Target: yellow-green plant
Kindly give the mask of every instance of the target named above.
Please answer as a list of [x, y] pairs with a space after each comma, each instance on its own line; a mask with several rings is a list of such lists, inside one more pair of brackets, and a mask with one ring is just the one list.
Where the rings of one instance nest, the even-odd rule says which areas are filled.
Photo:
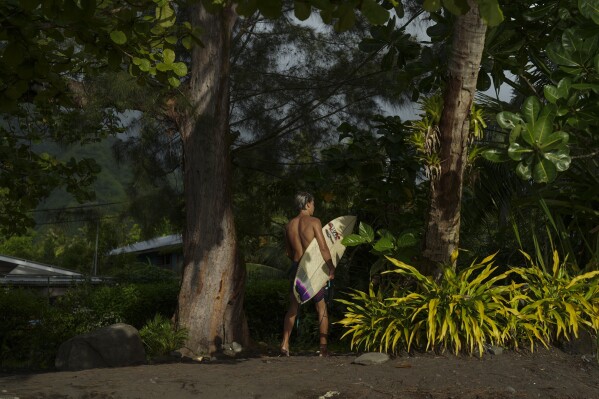
[[495, 320], [506, 314], [509, 304], [506, 298], [507, 287], [495, 284], [508, 276], [510, 272], [493, 275], [497, 268], [493, 266], [493, 254], [478, 264], [474, 264], [457, 273], [449, 266], [444, 268], [442, 277], [438, 281], [430, 277], [422, 275], [417, 269], [393, 258], [387, 258], [397, 268], [386, 272], [399, 274], [412, 280], [417, 284], [414, 292], [398, 291], [390, 297], [383, 299], [379, 292], [376, 296], [372, 291], [367, 295], [358, 291], [351, 295], [353, 301], [345, 301], [348, 311], [340, 323], [349, 329], [343, 336], [352, 335], [352, 345], [363, 346], [368, 349], [377, 347], [381, 350], [396, 352], [400, 345], [409, 351], [414, 346], [426, 342], [426, 349], [439, 347], [443, 350], [451, 348], [457, 353], [464, 348], [471, 354], [477, 349], [482, 356], [484, 343], [502, 343], [502, 326], [498, 326]]
[[405, 332], [409, 330], [409, 321], [406, 316], [404, 308], [398, 305], [398, 301], [391, 303], [383, 297], [381, 290], [375, 291], [371, 283], [368, 293], [356, 290], [348, 294], [350, 300], [339, 299], [335, 300], [346, 305], [345, 317], [336, 323], [343, 325], [347, 330], [342, 337], [351, 336], [351, 348], [375, 349], [382, 352], [397, 352], [399, 347], [405, 347]]
[[176, 329], [170, 320], [160, 314], [156, 314], [154, 318], [148, 321], [147, 323], [139, 332], [146, 349], [146, 353], [149, 358], [165, 355], [172, 351], [179, 349], [183, 346], [187, 338], [188, 333], [186, 329]]
[[[553, 262], [551, 270], [546, 270], [543, 266], [539, 267], [526, 252], [521, 251], [530, 264], [530, 267], [511, 267], [513, 274], [520, 279], [522, 283], [512, 299], [513, 316], [507, 326], [509, 330], [519, 326], [519, 333], [524, 333], [529, 340], [533, 349], [534, 340], [532, 335], [543, 343], [563, 337], [567, 340], [572, 336], [577, 337], [581, 325], [587, 327], [596, 333], [599, 328], [599, 271], [594, 271], [575, 276], [570, 275], [565, 262], [560, 261], [559, 253], [554, 249], [553, 254]], [[514, 339], [520, 334], [510, 333]]]

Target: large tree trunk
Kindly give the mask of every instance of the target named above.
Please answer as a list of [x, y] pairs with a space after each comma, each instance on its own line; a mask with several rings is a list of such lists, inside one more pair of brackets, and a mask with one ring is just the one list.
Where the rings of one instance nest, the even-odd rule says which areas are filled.
[[469, 12], [457, 18], [452, 45], [452, 54], [449, 61], [447, 86], [444, 95], [444, 106], [439, 126], [440, 134], [440, 146], [441, 171], [438, 177], [431, 182], [431, 199], [423, 255], [428, 264], [448, 263], [453, 251], [457, 249], [459, 244], [460, 214], [463, 183], [463, 175], [467, 160], [467, 143], [469, 132], [469, 114], [476, 89], [476, 85], [485, 39], [486, 25], [480, 16], [478, 6], [475, 1], [469, 0]]
[[179, 123], [183, 142], [186, 225], [184, 233], [184, 269], [176, 317], [178, 326], [186, 328], [189, 333], [185, 351], [187, 355], [213, 353], [221, 350], [221, 345], [235, 341], [246, 346], [248, 339], [247, 325], [243, 311], [245, 271], [239, 260], [232, 206], [229, 119], [230, 52], [232, 30], [236, 15], [229, 6], [214, 14], [207, 13], [199, 1], [192, 9], [192, 23], [202, 29], [202, 47], [196, 45], [192, 51], [192, 58], [189, 103]]

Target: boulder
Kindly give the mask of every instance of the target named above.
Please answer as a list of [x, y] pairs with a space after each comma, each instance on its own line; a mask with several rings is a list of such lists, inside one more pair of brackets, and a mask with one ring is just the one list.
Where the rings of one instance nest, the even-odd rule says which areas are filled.
[[141, 338], [137, 329], [130, 325], [119, 323], [96, 330], [92, 332], [74, 337], [60, 345], [54, 366], [59, 370], [80, 370], [98, 368], [127, 366], [145, 363], [146, 357], [145, 350]]
[[366, 353], [362, 355], [355, 359], [353, 363], [357, 364], [366, 365], [371, 365], [384, 363], [390, 359], [389, 355], [382, 353], [373, 352], [369, 353]]

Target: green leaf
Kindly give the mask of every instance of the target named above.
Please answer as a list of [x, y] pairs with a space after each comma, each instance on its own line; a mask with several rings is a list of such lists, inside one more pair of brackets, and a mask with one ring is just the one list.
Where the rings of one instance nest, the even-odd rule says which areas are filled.
[[561, 41], [562, 47], [568, 54], [573, 54], [581, 50], [583, 46], [584, 40], [580, 35], [578, 35], [576, 31], [572, 29], [569, 29], [563, 32]]
[[517, 125], [518, 125], [523, 121], [519, 115], [506, 111], [502, 112], [498, 113], [496, 119], [498, 123], [502, 128], [509, 129], [513, 129]]
[[568, 141], [569, 141], [569, 137], [568, 133], [561, 131], [557, 131], [559, 132], [555, 132], [547, 137], [539, 143], [541, 150], [545, 151], [549, 151], [557, 149], [563, 146], [567, 145]]
[[165, 72], [172, 69], [172, 64], [161, 63], [157, 63], [159, 64], [156, 64], [156, 68], [158, 71]]
[[531, 97], [526, 98], [522, 107], [522, 111], [525, 121], [529, 123], [533, 126], [537, 118], [541, 108], [541, 104], [537, 97], [533, 96], [529, 96]]
[[549, 116], [542, 116], [538, 118], [534, 126], [533, 133], [534, 140], [537, 144], [541, 143], [553, 132], [552, 119], [554, 119]]
[[[175, 12], [170, 6], [168, 2], [163, 5], [155, 8], [155, 14], [156, 18], [159, 22], [159, 25], [164, 28], [167, 28], [174, 25], [175, 21]], [[176, 87], [178, 86], [173, 86]]]
[[180, 86], [180, 80], [177, 78], [173, 76], [172, 76], [168, 78], [168, 80], [169, 84], [174, 88], [176, 88]]
[[367, 242], [365, 238], [359, 235], [355, 234], [350, 234], [350, 235], [343, 238], [341, 243], [345, 246], [355, 246], [363, 244]]
[[281, 14], [282, 4], [282, 0], [262, 0], [258, 2], [258, 8], [261, 14], [270, 19], [274, 19], [278, 18]]
[[187, 65], [183, 62], [177, 62], [172, 65], [172, 69], [174, 73], [180, 77], [182, 77], [186, 76], [188, 72]]
[[162, 54], [163, 62], [166, 64], [173, 64], [175, 60], [175, 53], [173, 50], [169, 49], [165, 49]]
[[140, 59], [139, 68], [140, 70], [144, 72], [148, 72], [150, 70], [151, 66], [151, 64], [149, 60], [147, 59]]
[[418, 242], [417, 238], [415, 237], [413, 233], [406, 233], [399, 236], [396, 242], [397, 247], [401, 248], [410, 247], [416, 245]]
[[521, 132], [521, 136], [525, 142], [531, 146], [535, 144], [534, 134], [533, 133], [534, 129], [535, 128], [530, 125], [532, 124], [526, 124], [522, 130]]
[[490, 148], [492, 149], [487, 149], [481, 152], [482, 157], [492, 162], [498, 163], [507, 161], [510, 159], [508, 155], [506, 155], [505, 151], [495, 148]]
[[371, 226], [365, 223], [361, 222], [359, 226], [359, 233], [366, 241], [367, 242], [372, 242], [374, 239], [374, 231]]
[[342, 4], [338, 9], [338, 19], [335, 25], [335, 30], [338, 32], [343, 32], [348, 30], [352, 28], [355, 24], [356, 19], [353, 6], [350, 4]]
[[378, 252], [384, 253], [394, 249], [394, 242], [388, 237], [382, 237], [381, 239], [376, 242], [373, 246], [373, 249]]
[[557, 86], [559, 96], [562, 98], [566, 98], [568, 95], [571, 85], [571, 78], [567, 77], [560, 80]]
[[176, 44], [178, 39], [177, 38], [176, 36], [169, 36], [165, 38], [165, 40], [166, 42], [172, 45], [174, 45]]
[[237, 6], [236, 11], [238, 14], [243, 16], [248, 17], [252, 16], [256, 11], [258, 7], [257, 0], [246, 0], [248, 1], [243, 1], [239, 2]]
[[185, 49], [190, 50], [193, 46], [193, 38], [189, 35], [182, 38], [181, 42]]
[[578, 0], [578, 7], [580, 11], [585, 17], [590, 18], [594, 21], [594, 23], [599, 25], [599, 0]]
[[294, 14], [299, 20], [303, 21], [309, 18], [311, 13], [311, 5], [309, 2], [296, 0], [294, 3]]
[[571, 161], [571, 157], [570, 157], [567, 149], [563, 150], [554, 152], [548, 152], [543, 154], [543, 157], [554, 164], [558, 172], [562, 172], [568, 169], [570, 165]]
[[443, 6], [448, 10], [455, 15], [461, 15], [466, 14], [469, 10], [470, 8], [468, 4], [467, 0], [443, 0]]
[[380, 5], [374, 0], [363, 0], [361, 8], [362, 13], [372, 25], [382, 25], [386, 23], [389, 18], [389, 12], [385, 8]]
[[556, 103], [559, 98], [561, 97], [559, 91], [557, 87], [552, 85], [547, 85], [545, 86], [544, 87], [544, 95], [547, 100], [551, 103]]
[[503, 22], [504, 18], [503, 13], [497, 1], [498, 0], [478, 0], [481, 17], [485, 20], [490, 27], [496, 26]]
[[579, 66], [578, 63], [573, 60], [571, 54], [565, 51], [559, 43], [554, 42], [549, 44], [546, 48], [546, 52], [549, 59], [559, 66], [568, 66], [575, 67]]
[[530, 180], [532, 176], [532, 169], [529, 164], [524, 162], [520, 162], [516, 167], [516, 171], [519, 177], [524, 180]]
[[110, 37], [113, 42], [119, 45], [124, 45], [127, 41], [127, 37], [123, 31], [115, 30], [110, 33]]
[[542, 183], [547, 183], [551, 182], [556, 179], [557, 173], [557, 169], [555, 164], [549, 160], [541, 157], [534, 166], [533, 173], [533, 178], [535, 182]]
[[425, 0], [423, 6], [424, 10], [430, 12], [435, 12], [441, 9], [442, 5], [442, 4], [441, 0]]
[[523, 159], [526, 155], [532, 153], [532, 149], [527, 147], [525, 147], [517, 143], [511, 143], [508, 148], [508, 157], [515, 161], [519, 161]]

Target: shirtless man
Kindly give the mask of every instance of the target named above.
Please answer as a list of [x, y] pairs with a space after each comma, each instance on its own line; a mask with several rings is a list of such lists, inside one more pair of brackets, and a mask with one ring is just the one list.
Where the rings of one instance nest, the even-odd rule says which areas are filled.
[[[313, 239], [317, 240], [322, 256], [329, 268], [329, 279], [334, 279], [335, 270], [330, 252], [326, 244], [322, 231], [322, 225], [319, 219], [313, 216], [315, 208], [313, 195], [305, 192], [298, 192], [295, 197], [295, 205], [300, 214], [288, 222], [285, 231], [286, 254], [292, 261], [292, 269], [289, 274], [293, 282], [299, 262], [305, 250]], [[329, 323], [326, 304], [324, 300], [324, 286], [313, 298], [319, 319], [320, 345], [320, 356], [328, 356], [327, 341]], [[299, 303], [296, 299], [291, 284], [290, 297], [290, 305], [284, 320], [283, 340], [281, 344], [281, 354], [289, 357], [289, 340], [299, 307]]]

